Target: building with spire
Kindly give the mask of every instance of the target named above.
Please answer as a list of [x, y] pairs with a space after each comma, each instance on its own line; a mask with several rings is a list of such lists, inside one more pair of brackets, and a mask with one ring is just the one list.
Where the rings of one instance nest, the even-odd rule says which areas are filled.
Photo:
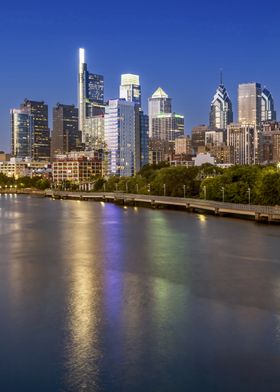
[[78, 82], [78, 98], [79, 120], [79, 129], [82, 134], [82, 140], [84, 144], [87, 139], [87, 132], [88, 124], [87, 119], [91, 117], [103, 115], [104, 116], [105, 109], [104, 106], [104, 76], [95, 74], [89, 72], [87, 68], [87, 64], [85, 60], [85, 49], [81, 48], [79, 50], [79, 59]]
[[261, 107], [261, 120], [262, 122], [269, 121], [276, 121], [276, 112], [274, 106], [274, 100], [270, 91], [266, 88], [264, 88], [262, 92]]
[[221, 77], [220, 84], [218, 87], [211, 103], [210, 118], [210, 128], [214, 129], [218, 129], [225, 130], [229, 124], [233, 122], [233, 116], [232, 103], [228, 93], [223, 83], [223, 76], [221, 71]]

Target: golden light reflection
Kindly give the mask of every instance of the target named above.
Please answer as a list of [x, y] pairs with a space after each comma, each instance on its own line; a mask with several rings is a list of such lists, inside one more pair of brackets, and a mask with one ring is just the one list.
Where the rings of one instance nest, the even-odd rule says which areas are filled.
[[[95, 244], [93, 240], [94, 236], [87, 212], [86, 204], [78, 210], [72, 211], [79, 216], [79, 224], [71, 226], [71, 231], [66, 230], [62, 230], [63, 233], [68, 233], [68, 237], [67, 241], [71, 247], [67, 261], [69, 264], [71, 277], [70, 281], [68, 305], [68, 321], [67, 328], [70, 340], [66, 342], [66, 366], [68, 371], [67, 382], [78, 391], [80, 387], [86, 390], [95, 390], [99, 372], [97, 358], [100, 356], [98, 327], [99, 321], [98, 314], [100, 301], [98, 289], [98, 279], [95, 272], [91, 255], [94, 253], [94, 249]], [[65, 208], [69, 208], [69, 203]]]
[[202, 214], [198, 214], [198, 218], [201, 223], [206, 223], [207, 219], [207, 217], [206, 216]]

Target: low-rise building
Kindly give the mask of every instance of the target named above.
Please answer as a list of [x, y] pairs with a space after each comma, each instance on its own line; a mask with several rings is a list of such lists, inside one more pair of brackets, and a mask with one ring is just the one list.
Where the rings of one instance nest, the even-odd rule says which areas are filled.
[[102, 169], [102, 160], [97, 157], [91, 158], [84, 156], [73, 158], [65, 156], [63, 158], [62, 156], [59, 158], [55, 158], [52, 164], [52, 178], [54, 183], [59, 184], [63, 183], [65, 181], [69, 181], [73, 183], [78, 183], [85, 182], [91, 180], [95, 176], [101, 176], [103, 172]]

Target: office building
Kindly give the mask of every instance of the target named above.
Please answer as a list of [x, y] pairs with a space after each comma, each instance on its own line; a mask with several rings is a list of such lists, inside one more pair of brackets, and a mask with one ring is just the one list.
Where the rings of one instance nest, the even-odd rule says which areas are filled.
[[55, 154], [64, 154], [79, 148], [80, 142], [80, 133], [78, 129], [78, 109], [73, 105], [66, 105], [58, 103], [53, 109], [53, 117], [52, 146], [52, 156]]
[[106, 146], [108, 151], [107, 158], [107, 166], [106, 171], [108, 175], [127, 176], [134, 176], [139, 171], [141, 166], [140, 139], [140, 119], [138, 114], [139, 106], [132, 102], [118, 99], [116, 100], [110, 100], [108, 105], [105, 109], [105, 130], [104, 128]]
[[174, 142], [176, 138], [180, 137], [180, 136], [184, 135], [184, 116], [173, 113], [162, 113], [153, 117], [151, 122], [152, 130], [152, 139], [156, 139], [165, 140], [170, 142]]
[[227, 131], [227, 145], [232, 146], [233, 150], [233, 164], [238, 165], [249, 165], [258, 163], [257, 127], [255, 124], [250, 125], [242, 124], [237, 124], [233, 123], [228, 126]]
[[79, 49], [78, 92], [79, 123], [79, 129], [82, 133], [82, 142], [85, 143], [86, 137], [86, 119], [97, 115], [101, 115], [105, 113], [104, 104], [104, 79], [102, 75], [93, 74], [88, 71], [86, 62], [85, 61], [85, 50], [82, 48]]
[[225, 140], [225, 133], [223, 130], [219, 130], [218, 129], [214, 130], [207, 130], [205, 133], [205, 146], [209, 147], [212, 146], [220, 146], [224, 144]]
[[268, 89], [264, 88], [262, 92], [262, 96], [261, 103], [262, 103], [261, 108], [261, 120], [262, 122], [269, 121], [276, 121], [276, 112], [274, 108], [274, 101], [272, 95]]
[[31, 158], [32, 154], [32, 146], [33, 128], [34, 130], [33, 123], [33, 116], [25, 109], [13, 109], [10, 111], [11, 117], [11, 154], [13, 157], [25, 159], [27, 157]]
[[241, 124], [253, 124], [259, 126], [261, 122], [262, 112], [262, 89], [260, 83], [248, 83], [246, 84], [240, 84], [238, 88], [238, 122]]
[[211, 131], [211, 129], [206, 125], [199, 125], [192, 128], [192, 133], [191, 137], [192, 141], [192, 146], [195, 154], [197, 154], [200, 147], [205, 147], [205, 134], [207, 131]]
[[233, 118], [232, 103], [225, 87], [221, 77], [221, 82], [217, 89], [211, 104], [210, 119], [210, 128], [226, 130], [227, 126], [228, 125], [233, 122]]
[[172, 101], [164, 91], [163, 89], [159, 87], [148, 100], [148, 104], [149, 126], [149, 135], [152, 139], [153, 137], [153, 128], [152, 124], [153, 122], [153, 118], [157, 117], [159, 115], [164, 114], [168, 114], [172, 113]]
[[141, 107], [141, 91], [140, 80], [139, 75], [129, 74], [125, 74], [121, 75], [121, 82], [119, 95], [120, 99], [124, 99], [127, 101], [133, 102], [137, 104]]
[[144, 113], [142, 109], [139, 109], [139, 113], [140, 133], [140, 168], [141, 168], [149, 163], [149, 116], [145, 114]]
[[191, 138], [188, 136], [182, 135], [175, 139], [175, 155], [183, 155], [187, 156], [192, 155], [192, 147]]

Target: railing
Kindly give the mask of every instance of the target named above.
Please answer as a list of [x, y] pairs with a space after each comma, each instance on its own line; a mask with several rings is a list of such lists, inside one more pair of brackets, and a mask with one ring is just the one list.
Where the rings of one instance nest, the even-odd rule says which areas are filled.
[[200, 199], [186, 198], [162, 196], [136, 194], [132, 194], [121, 192], [85, 192], [59, 191], [47, 190], [45, 195], [50, 196], [54, 195], [65, 197], [97, 198], [106, 198], [130, 201], [128, 200], [148, 202], [158, 204], [167, 204], [182, 205], [182, 206], [206, 209], [213, 208], [213, 209], [239, 211], [257, 213], [269, 215], [280, 215], [280, 206], [266, 206], [243, 204], [239, 204], [206, 200]]

